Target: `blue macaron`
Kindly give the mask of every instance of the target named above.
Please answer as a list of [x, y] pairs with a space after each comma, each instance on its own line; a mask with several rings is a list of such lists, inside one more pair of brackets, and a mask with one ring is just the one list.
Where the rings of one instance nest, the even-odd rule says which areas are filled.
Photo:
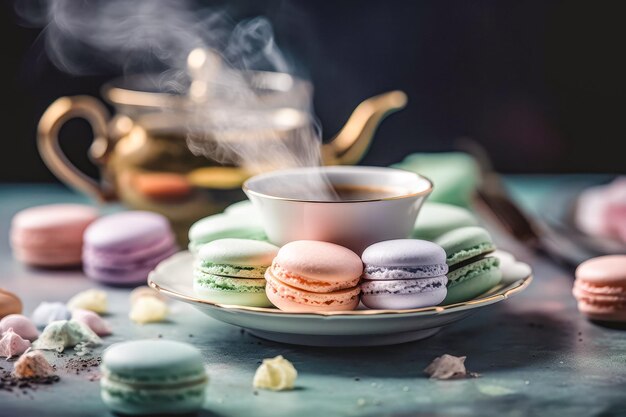
[[375, 243], [367, 248], [362, 255], [362, 260], [365, 266], [361, 287], [362, 293], [361, 303], [370, 308], [383, 309], [410, 309], [438, 305], [446, 297], [447, 272], [446, 253], [440, 246], [428, 241], [412, 239], [399, 239]]
[[144, 415], [157, 414], [172, 415], [196, 412], [203, 407], [208, 379], [200, 352], [191, 345], [179, 342], [162, 340], [139, 340], [114, 344], [105, 351], [102, 360], [101, 396], [105, 404], [114, 412], [130, 415]]

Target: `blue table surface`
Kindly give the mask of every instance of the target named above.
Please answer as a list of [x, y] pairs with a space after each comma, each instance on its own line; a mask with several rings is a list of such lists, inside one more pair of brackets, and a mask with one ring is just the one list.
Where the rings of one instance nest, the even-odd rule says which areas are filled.
[[[185, 304], [173, 301], [171, 318], [167, 323], [138, 325], [128, 321], [128, 289], [102, 287], [109, 293], [110, 313], [107, 317], [114, 329], [114, 334], [104, 339], [104, 347], [122, 340], [159, 337], [192, 343], [202, 351], [211, 379], [202, 416], [470, 416], [549, 416], [626, 415], [626, 332], [597, 326], [588, 322], [578, 314], [571, 292], [573, 273], [533, 253], [494, 231], [497, 244], [533, 266], [535, 281], [526, 291], [511, 299], [485, 309], [425, 340], [393, 346], [370, 348], [315, 348], [280, 344], [258, 339], [235, 327], [213, 320]], [[86, 279], [80, 271], [47, 271], [28, 268], [12, 260], [8, 239], [10, 220], [14, 213], [28, 206], [58, 202], [88, 202], [85, 198], [57, 185], [0, 185], [0, 285], [23, 297], [26, 315], [41, 301], [64, 301], [77, 292], [98, 285]], [[60, 358], [47, 352], [52, 362], [56, 364], [61, 380], [56, 384], [25, 393], [0, 391], [0, 416], [110, 416], [99, 396], [99, 383], [92, 380], [95, 370], [78, 374], [66, 371], [64, 366], [70, 355]], [[291, 360], [299, 372], [296, 390], [286, 392], [271, 392], [252, 389], [252, 378], [259, 361], [280, 354]], [[467, 356], [467, 368], [481, 374], [481, 378], [450, 381], [430, 381], [422, 372], [430, 361], [444, 353]], [[527, 210], [532, 210], [559, 181], [559, 177], [519, 176], [507, 178], [506, 184]], [[0, 368], [9, 369], [13, 365], [0, 358]]]

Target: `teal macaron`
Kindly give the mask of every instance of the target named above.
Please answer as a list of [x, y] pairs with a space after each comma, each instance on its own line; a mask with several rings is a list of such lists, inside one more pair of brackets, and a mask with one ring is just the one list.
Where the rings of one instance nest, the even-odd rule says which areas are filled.
[[502, 274], [499, 268], [499, 262], [498, 258], [487, 255], [493, 252], [496, 248], [489, 233], [483, 228], [475, 226], [469, 226], [456, 229], [442, 235], [434, 241], [446, 251], [446, 262], [449, 268], [448, 276], [448, 293], [442, 304], [452, 304], [469, 300], [488, 291], [501, 281]]
[[448, 232], [462, 227], [479, 225], [477, 219], [468, 209], [448, 204], [427, 201], [423, 205], [420, 210], [417, 217], [412, 234], [412, 238], [427, 240], [433, 240]]
[[263, 307], [272, 305], [266, 297], [264, 272], [271, 264], [278, 252], [279, 248], [267, 242], [255, 240], [230, 238], [216, 240], [203, 245], [198, 252], [194, 270], [193, 288], [195, 293], [207, 301], [220, 304], [239, 305]]
[[186, 414], [199, 411], [203, 406], [208, 379], [200, 352], [194, 347], [185, 343], [163, 340], [139, 340], [114, 344], [103, 353], [101, 369], [102, 375], [100, 382], [102, 400], [113, 412], [130, 415], [148, 415], [152, 414], [169, 415]]

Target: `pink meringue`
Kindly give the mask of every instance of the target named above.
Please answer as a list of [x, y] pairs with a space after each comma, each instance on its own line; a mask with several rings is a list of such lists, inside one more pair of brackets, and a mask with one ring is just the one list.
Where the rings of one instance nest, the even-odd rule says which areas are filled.
[[88, 327], [95, 333], [99, 336], [106, 336], [111, 334], [112, 332], [111, 326], [106, 321], [93, 311], [81, 309], [74, 309], [72, 312], [72, 319], [82, 323]]
[[39, 334], [35, 325], [28, 317], [20, 314], [11, 314], [6, 316], [0, 320], [0, 336], [6, 332], [10, 328], [21, 337], [32, 342], [37, 339]]
[[14, 332], [12, 328], [9, 328], [4, 334], [0, 340], [0, 356], [5, 357], [8, 359], [12, 358], [14, 356], [18, 356], [25, 352], [29, 348], [31, 347], [31, 342], [22, 338], [18, 334]]

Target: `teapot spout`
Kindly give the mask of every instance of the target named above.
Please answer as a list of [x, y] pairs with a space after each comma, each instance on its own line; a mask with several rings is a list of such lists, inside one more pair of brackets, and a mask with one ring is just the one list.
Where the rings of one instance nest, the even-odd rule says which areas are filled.
[[391, 91], [365, 100], [357, 106], [344, 126], [333, 139], [323, 147], [322, 157], [325, 165], [352, 165], [358, 163], [368, 149], [379, 124], [386, 116], [405, 107], [407, 102], [407, 95], [401, 91]]

